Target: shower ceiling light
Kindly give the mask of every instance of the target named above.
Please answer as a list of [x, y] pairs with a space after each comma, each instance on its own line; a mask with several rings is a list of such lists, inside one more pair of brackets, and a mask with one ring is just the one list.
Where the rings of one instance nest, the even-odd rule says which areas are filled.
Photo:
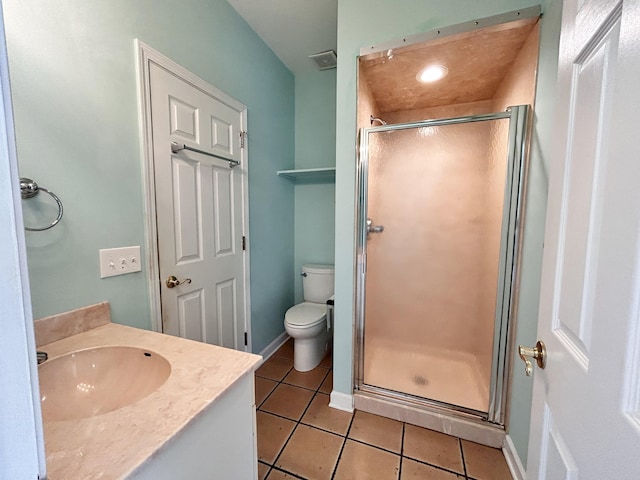
[[448, 72], [448, 70], [445, 66], [441, 65], [430, 65], [419, 72], [416, 77], [419, 81], [425, 83], [438, 81], [446, 76]]

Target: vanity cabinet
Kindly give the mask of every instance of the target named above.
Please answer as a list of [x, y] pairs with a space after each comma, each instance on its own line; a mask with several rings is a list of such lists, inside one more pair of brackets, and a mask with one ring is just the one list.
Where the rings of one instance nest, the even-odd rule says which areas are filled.
[[[55, 418], [56, 408], [43, 409], [47, 475], [50, 480], [128, 479], [179, 480], [185, 479], [256, 480], [257, 474], [256, 421], [254, 391], [254, 372], [263, 359], [258, 355], [116, 324], [110, 322], [108, 304], [105, 303], [99, 326], [84, 320], [89, 312], [79, 314], [75, 311], [60, 318], [43, 319], [35, 331], [44, 330], [37, 347], [48, 354], [51, 368], [39, 371], [41, 381], [56, 378], [55, 366], [66, 365], [55, 359], [93, 349], [130, 347], [145, 351], [145, 356], [159, 355], [171, 365], [171, 371], [165, 381], [152, 392], [139, 400], [124, 404], [113, 410], [70, 418]], [[89, 391], [102, 388], [98, 377], [92, 377], [94, 365], [78, 379], [78, 387], [82, 386]], [[75, 387], [58, 393], [69, 392], [67, 403], [92, 401], [89, 397], [77, 396]], [[103, 387], [99, 397], [110, 395], [111, 390]], [[133, 363], [125, 363], [112, 366], [134, 368]], [[74, 332], [61, 338], [59, 332]], [[89, 327], [77, 334], [78, 327]], [[43, 335], [51, 342], [42, 341]], [[99, 316], [91, 309], [93, 317]]]
[[[242, 480], [257, 479], [256, 422], [253, 373], [251, 372], [242, 377], [233, 385], [214, 403], [199, 413], [183, 430], [173, 437], [133, 472], [129, 478], [139, 480], [172, 480], [181, 479]], [[163, 422], [160, 417], [157, 422]]]

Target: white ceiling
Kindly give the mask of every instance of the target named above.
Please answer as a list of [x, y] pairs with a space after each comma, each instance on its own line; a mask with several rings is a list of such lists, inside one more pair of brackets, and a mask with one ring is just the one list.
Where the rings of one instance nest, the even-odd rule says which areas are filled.
[[274, 52], [295, 76], [312, 72], [318, 69], [308, 55], [328, 50], [337, 51], [337, 0], [227, 0], [231, 5]]

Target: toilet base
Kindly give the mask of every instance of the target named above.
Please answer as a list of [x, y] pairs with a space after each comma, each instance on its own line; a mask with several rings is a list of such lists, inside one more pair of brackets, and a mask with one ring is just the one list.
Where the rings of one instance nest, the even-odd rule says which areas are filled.
[[301, 372], [309, 371], [318, 366], [325, 356], [328, 350], [328, 336], [326, 331], [312, 338], [294, 338], [294, 369]]

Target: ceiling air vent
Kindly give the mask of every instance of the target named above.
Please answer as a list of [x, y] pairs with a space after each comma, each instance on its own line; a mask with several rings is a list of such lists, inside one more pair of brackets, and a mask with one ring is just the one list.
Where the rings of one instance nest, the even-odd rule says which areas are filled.
[[310, 55], [309, 54], [309, 58], [314, 61], [317, 66], [320, 70], [324, 70], [336, 68], [337, 62], [337, 57], [335, 51], [331, 50], [327, 51], [321, 52]]

